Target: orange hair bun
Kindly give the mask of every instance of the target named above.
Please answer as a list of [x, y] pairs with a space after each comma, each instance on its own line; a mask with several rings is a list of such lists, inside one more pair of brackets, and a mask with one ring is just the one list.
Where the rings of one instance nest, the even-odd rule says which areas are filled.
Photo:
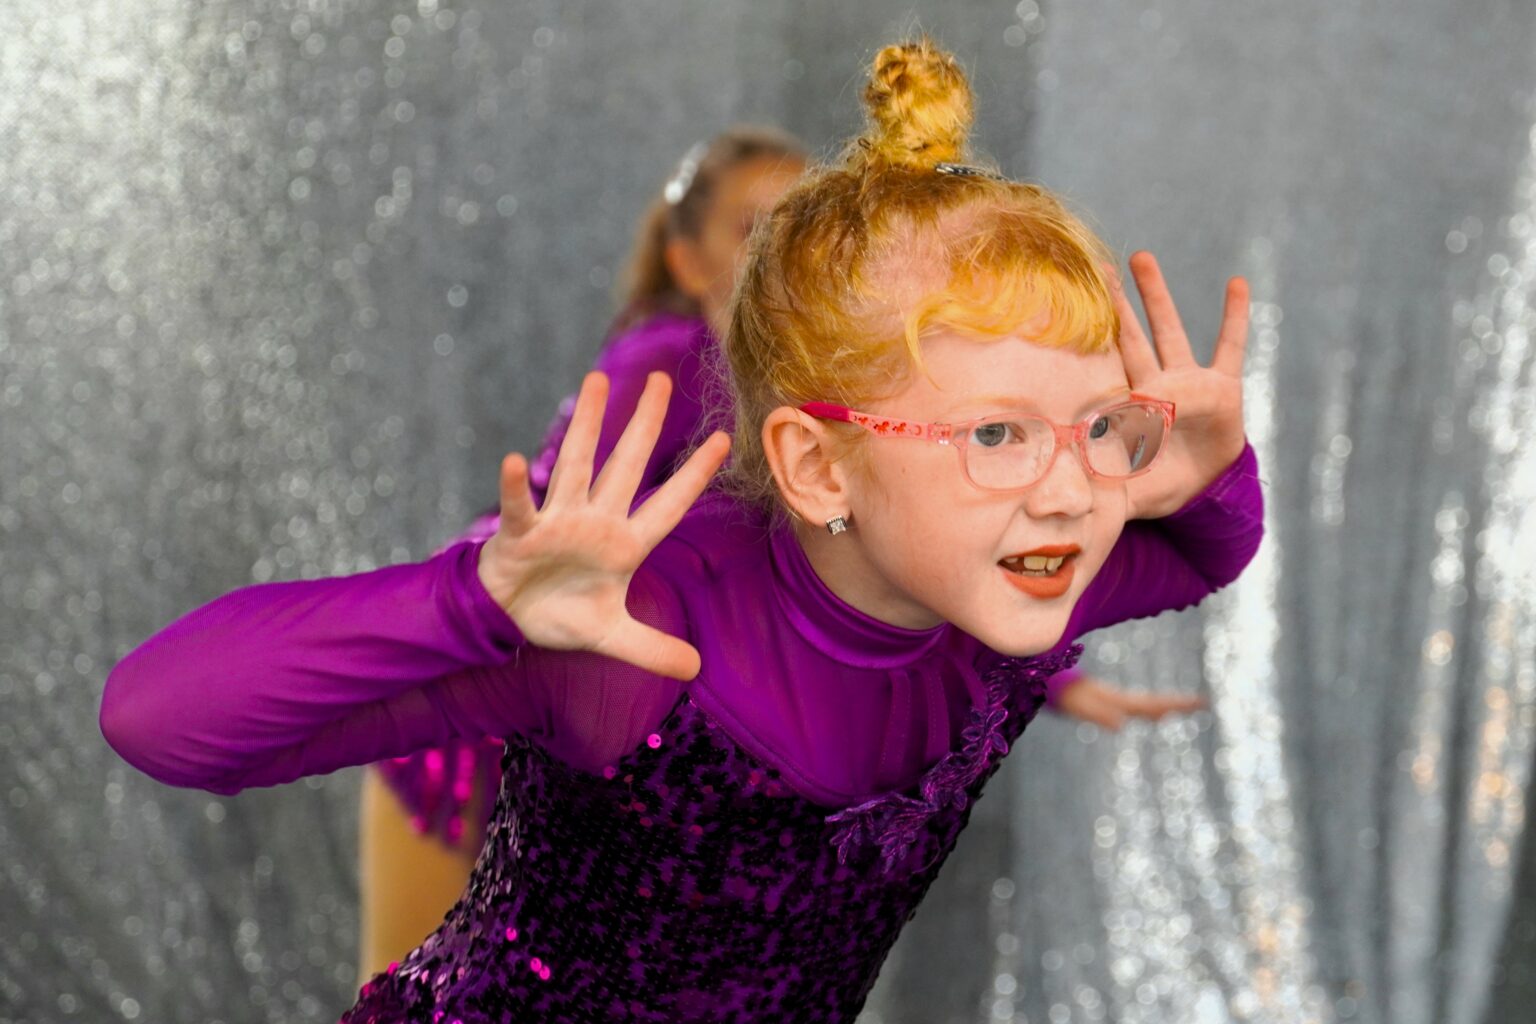
[[926, 169], [941, 161], [963, 161], [973, 120], [973, 97], [966, 77], [955, 58], [925, 39], [884, 47], [874, 59], [864, 97], [870, 129], [859, 142], [868, 157], [891, 165]]

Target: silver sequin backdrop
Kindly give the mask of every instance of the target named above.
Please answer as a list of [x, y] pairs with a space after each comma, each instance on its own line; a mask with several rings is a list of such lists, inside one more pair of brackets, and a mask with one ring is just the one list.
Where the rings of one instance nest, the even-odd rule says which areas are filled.
[[1525, 834], [1536, 712], [1536, 473], [1531, 342], [1536, 286], [1536, 7], [1502, 0], [1339, 3], [1335, 0], [1025, 0], [1021, 3], [725, 0], [80, 0], [6, 6], [0, 51], [0, 1023], [328, 1021], [355, 991], [357, 771], [230, 799], [162, 788], [121, 765], [101, 742], [94, 719], [104, 673], [128, 648], [189, 607], [248, 582], [347, 572], [423, 555], [493, 499], [497, 456], [531, 444], [597, 349], [633, 221], [687, 144], [741, 118], [782, 123], [824, 150], [856, 126], [861, 71], [876, 47], [921, 24], [967, 61], [980, 96], [977, 141], [1011, 171], [1065, 191], [1118, 249], [1156, 249], [1206, 354], [1225, 275], [1248, 274], [1257, 300], [1247, 410], [1268, 485], [1270, 537], [1244, 580], [1200, 609], [1092, 637], [1092, 665], [1122, 684], [1208, 692], [1211, 712], [1113, 737], [1049, 720], [1028, 732], [885, 972], [865, 1017], [872, 1024], [1004, 1021], [1493, 1023], [1530, 1020], [1536, 1001], [1536, 853]]

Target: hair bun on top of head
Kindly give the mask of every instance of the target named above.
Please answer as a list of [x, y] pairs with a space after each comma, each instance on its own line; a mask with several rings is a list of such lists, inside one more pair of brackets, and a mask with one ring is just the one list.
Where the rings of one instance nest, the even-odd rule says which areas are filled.
[[857, 143], [866, 161], [916, 169], [933, 169], [937, 163], [956, 163], [965, 160], [973, 113], [972, 94], [965, 75], [954, 57], [938, 48], [931, 40], [926, 38], [883, 48], [874, 59], [864, 97], [871, 129]]

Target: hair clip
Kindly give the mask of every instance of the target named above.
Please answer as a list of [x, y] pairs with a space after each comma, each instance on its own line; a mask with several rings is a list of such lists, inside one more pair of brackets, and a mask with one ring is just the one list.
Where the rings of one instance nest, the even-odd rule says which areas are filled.
[[701, 163], [708, 151], [708, 143], [701, 141], [691, 146], [685, 154], [672, 178], [664, 185], [663, 196], [668, 204], [674, 206], [681, 202], [688, 193]]
[[939, 162], [934, 165], [934, 169], [937, 173], [965, 177], [980, 177], [998, 181], [1007, 181], [1003, 175], [977, 166], [960, 164], [948, 162]]

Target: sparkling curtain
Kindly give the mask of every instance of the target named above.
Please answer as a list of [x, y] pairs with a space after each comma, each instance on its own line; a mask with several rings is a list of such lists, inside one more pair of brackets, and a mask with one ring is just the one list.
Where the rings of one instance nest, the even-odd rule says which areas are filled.
[[251, 581], [351, 572], [423, 555], [494, 500], [497, 457], [531, 444], [599, 346], [634, 219], [689, 143], [742, 119], [782, 123], [825, 152], [856, 127], [862, 70], [878, 45], [924, 27], [964, 59], [980, 94], [976, 142], [1012, 172], [1064, 191], [1117, 249], [1158, 251], [1201, 353], [1209, 355], [1224, 277], [1247, 274], [1257, 298], [1245, 393], [1267, 485], [1270, 538], [1244, 579], [1200, 609], [1091, 636], [1089, 665], [1119, 684], [1207, 692], [1210, 712], [1113, 736], [1047, 719], [1026, 734], [882, 975], [867, 1022], [1499, 1022], [1521, 1019], [1536, 1002], [1536, 853], [1523, 828], [1536, 729], [1536, 451], [1530, 335], [1536, 279], [1536, 10], [1505, 2], [1357, 4], [1199, 0], [885, 4], [875, 0], [543, 2], [428, 0], [84, 0], [11, 12], [0, 55], [0, 1023], [330, 1021], [352, 1001], [356, 952], [356, 770], [230, 799], [164, 788], [130, 771], [102, 744], [94, 717], [104, 674], [121, 654], [188, 608]]

